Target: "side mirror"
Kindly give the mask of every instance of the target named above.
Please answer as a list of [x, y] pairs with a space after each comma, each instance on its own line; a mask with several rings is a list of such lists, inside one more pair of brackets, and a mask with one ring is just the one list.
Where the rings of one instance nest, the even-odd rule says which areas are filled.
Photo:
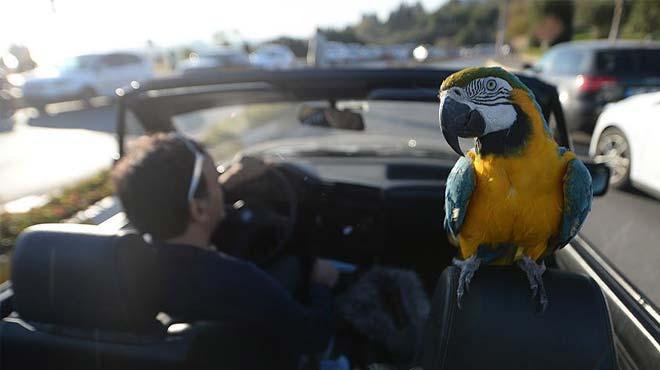
[[610, 173], [610, 168], [606, 165], [602, 163], [584, 163], [590, 173], [592, 178], [592, 182], [593, 196], [602, 196], [606, 194], [608, 190], [609, 185]]

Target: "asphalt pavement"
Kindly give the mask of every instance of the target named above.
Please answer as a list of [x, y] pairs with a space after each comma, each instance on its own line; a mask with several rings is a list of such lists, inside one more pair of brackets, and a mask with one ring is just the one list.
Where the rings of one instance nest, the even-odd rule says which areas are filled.
[[0, 132], [0, 205], [30, 195], [39, 195], [47, 193], [85, 177], [111, 165], [113, 156], [117, 152], [116, 140], [113, 135], [115, 118], [115, 108], [110, 106], [100, 108], [63, 112], [50, 116], [32, 117], [26, 112], [20, 112], [11, 128], [5, 123], [5, 129]]

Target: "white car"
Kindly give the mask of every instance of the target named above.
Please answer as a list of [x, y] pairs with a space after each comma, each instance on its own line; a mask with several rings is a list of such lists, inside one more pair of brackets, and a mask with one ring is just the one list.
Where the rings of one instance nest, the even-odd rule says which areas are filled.
[[266, 44], [261, 46], [249, 56], [250, 62], [254, 67], [265, 69], [285, 69], [293, 67], [295, 60], [295, 56], [291, 49], [286, 46], [277, 44]]
[[618, 188], [622, 188], [632, 185], [653, 195], [660, 198], [660, 147], [657, 143], [657, 139], [660, 135], [660, 92], [636, 95], [612, 104], [608, 104], [598, 119], [591, 141], [589, 152], [590, 156], [597, 162], [610, 164], [611, 170], [611, 185]]
[[193, 54], [186, 60], [178, 64], [176, 70], [185, 75], [223, 71], [243, 71], [249, 69], [250, 62], [247, 54], [241, 50], [229, 48], [222, 48]]
[[42, 69], [27, 77], [22, 89], [24, 99], [27, 105], [42, 109], [46, 104], [78, 99], [86, 100], [99, 95], [114, 96], [116, 89], [127, 85], [134, 81], [139, 81], [152, 77], [152, 65], [146, 58], [134, 53], [110, 53], [108, 54], [93, 54], [76, 56], [67, 60], [57, 67], [50, 70]]

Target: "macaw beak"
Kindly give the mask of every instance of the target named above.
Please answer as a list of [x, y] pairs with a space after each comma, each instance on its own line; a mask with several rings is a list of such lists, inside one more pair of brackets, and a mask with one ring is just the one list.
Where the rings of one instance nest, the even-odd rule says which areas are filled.
[[473, 138], [483, 135], [485, 128], [485, 121], [479, 112], [471, 109], [468, 105], [457, 101], [448, 96], [446, 96], [441, 99], [439, 111], [439, 116], [441, 128], [444, 136], [451, 148], [459, 155], [463, 156], [464, 154], [460, 147], [458, 137], [468, 138]]

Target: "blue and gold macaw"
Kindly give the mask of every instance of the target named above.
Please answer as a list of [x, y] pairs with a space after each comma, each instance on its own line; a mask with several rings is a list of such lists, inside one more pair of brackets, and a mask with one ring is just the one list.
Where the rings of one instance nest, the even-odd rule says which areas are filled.
[[[591, 176], [583, 163], [570, 151], [556, 144], [532, 92], [515, 76], [500, 68], [467, 68], [450, 76], [443, 82], [439, 92], [440, 104], [439, 115], [442, 131], [449, 145], [461, 156], [453, 168], [447, 180], [445, 199], [445, 227], [452, 238], [458, 242], [459, 257], [453, 261], [461, 270], [457, 292], [459, 303], [475, 272], [481, 264], [517, 264], [527, 274], [534, 297], [538, 297], [543, 311], [548, 301], [543, 286], [544, 258], [570, 241], [577, 233], [590, 210], [592, 198]], [[463, 156], [457, 137], [476, 138], [476, 147]]]

